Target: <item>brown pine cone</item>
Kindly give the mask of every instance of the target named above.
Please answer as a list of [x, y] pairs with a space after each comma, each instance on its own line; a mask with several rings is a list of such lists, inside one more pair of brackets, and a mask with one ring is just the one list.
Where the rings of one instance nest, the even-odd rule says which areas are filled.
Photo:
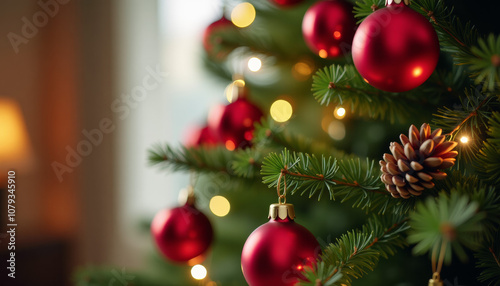
[[439, 180], [445, 178], [447, 174], [439, 170], [448, 168], [454, 165], [458, 151], [451, 151], [458, 143], [450, 140], [445, 142], [445, 136], [441, 134], [443, 129], [436, 129], [431, 134], [431, 129], [429, 125], [425, 123], [421, 127], [420, 132], [413, 124], [409, 129], [409, 136], [402, 134], [400, 136], [401, 144], [394, 142], [390, 142], [390, 149], [392, 154], [385, 153], [380, 163], [382, 173], [381, 180], [385, 183], [387, 191], [389, 191], [393, 197], [397, 198], [401, 197], [407, 199], [412, 196], [419, 196], [425, 188], [429, 189], [434, 187], [433, 179]]

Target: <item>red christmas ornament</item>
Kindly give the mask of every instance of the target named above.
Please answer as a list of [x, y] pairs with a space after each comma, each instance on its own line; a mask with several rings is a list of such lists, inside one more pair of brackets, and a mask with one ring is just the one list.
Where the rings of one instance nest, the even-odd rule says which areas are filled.
[[358, 71], [369, 84], [381, 90], [392, 92], [402, 92], [410, 90], [419, 86], [431, 75], [435, 68], [439, 57], [439, 44], [436, 32], [427, 19], [407, 6], [400, 0], [389, 0], [386, 7], [376, 11], [366, 18], [358, 28], [353, 41], [352, 54], [355, 65]]
[[301, 2], [303, 2], [303, 0], [272, 0], [270, 1], [279, 6], [281, 6], [286, 7], [295, 5]]
[[246, 99], [246, 93], [243, 89], [239, 93], [238, 99], [225, 106], [220, 116], [209, 121], [209, 124], [212, 123], [212, 127], [216, 132], [220, 141], [225, 145], [227, 149], [231, 150], [248, 147], [251, 145], [251, 141], [253, 137], [254, 124], [261, 121], [260, 120], [263, 114], [261, 110], [255, 105]]
[[233, 47], [228, 46], [224, 45], [222, 35], [226, 33], [235, 32], [237, 31], [237, 27], [229, 20], [223, 17], [216, 21], [210, 24], [205, 30], [203, 36], [203, 45], [205, 50], [209, 56], [217, 60], [221, 60], [225, 59], [228, 54], [233, 50]]
[[304, 227], [294, 222], [294, 212], [293, 205], [289, 204], [272, 204], [270, 207], [270, 220], [253, 231], [246, 241], [243, 248], [241, 259], [242, 270], [247, 283], [251, 286], [265, 286], [270, 285], [277, 286], [294, 285], [300, 279], [304, 279], [302, 272], [305, 267], [311, 267], [315, 262], [320, 252], [320, 248], [319, 244], [313, 235]]
[[171, 209], [164, 209], [157, 213], [152, 222], [151, 227], [152, 235], [160, 252], [168, 259], [175, 262], [193, 264], [199, 263], [204, 260], [207, 249], [209, 248], [213, 239], [213, 230], [210, 222], [206, 216], [194, 207], [194, 196], [191, 195], [184, 206]]
[[207, 126], [200, 128], [194, 128], [188, 133], [186, 141], [185, 146], [190, 147], [198, 147], [202, 145], [208, 146], [212, 146], [217, 144], [217, 139], [213, 133], [213, 131]]
[[352, 12], [353, 8], [352, 4], [343, 0], [329, 0], [318, 2], [310, 7], [305, 14], [302, 23], [302, 31], [305, 42], [313, 52], [324, 58], [333, 58], [341, 56], [351, 50], [351, 46], [356, 27], [356, 22]]

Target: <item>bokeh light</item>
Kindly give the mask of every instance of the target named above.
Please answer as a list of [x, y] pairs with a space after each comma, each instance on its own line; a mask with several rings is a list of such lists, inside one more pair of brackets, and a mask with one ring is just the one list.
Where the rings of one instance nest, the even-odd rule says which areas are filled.
[[292, 74], [295, 79], [300, 81], [304, 81], [310, 78], [310, 76], [313, 72], [313, 66], [309, 63], [305, 61], [298, 61], [292, 68]]
[[469, 139], [467, 136], [463, 136], [460, 138], [460, 142], [465, 144], [468, 143]]
[[346, 131], [345, 126], [341, 121], [335, 120], [331, 122], [328, 129], [328, 133], [331, 138], [335, 140], [339, 141], [345, 138], [346, 134]]
[[227, 150], [231, 151], [235, 150], [236, 146], [235, 142], [231, 140], [227, 140], [225, 143], [225, 146]]
[[277, 122], [284, 122], [288, 121], [291, 117], [293, 113], [292, 105], [287, 101], [282, 99], [278, 99], [280, 100], [277, 100], [271, 105], [270, 110], [270, 114], [273, 119]]
[[250, 71], [255, 72], [259, 71], [260, 70], [262, 66], [262, 62], [259, 58], [255, 57], [253, 57], [249, 59], [248, 63], [248, 67]]
[[236, 7], [234, 7], [231, 13], [231, 20], [236, 27], [242, 28], [247, 27], [252, 24], [255, 19], [256, 13], [255, 9], [253, 5], [247, 2], [246, 2], [238, 4]]
[[328, 54], [328, 52], [326, 50], [322, 49], [318, 52], [318, 55], [322, 58], [327, 58]]
[[334, 39], [338, 39], [337, 40], [341, 38], [341, 36], [342, 36], [340, 31], [334, 31], [333, 35]]
[[221, 196], [215, 196], [211, 198], [209, 205], [209, 207], [213, 214], [220, 217], [224, 217], [225, 216], [229, 213], [230, 209], [230, 204], [228, 200], [225, 197]]
[[238, 88], [240, 87], [244, 87], [245, 85], [245, 81], [242, 79], [238, 79], [227, 85], [225, 91], [226, 99], [227, 99], [229, 103], [230, 103], [237, 98], [238, 92]]
[[335, 118], [339, 119], [343, 119], [346, 115], [346, 111], [345, 108], [338, 106], [340, 107], [336, 107], [334, 113]]
[[200, 264], [196, 264], [198, 265], [194, 265], [191, 269], [191, 274], [193, 278], [197, 280], [201, 280], [205, 278], [207, 276], [207, 272], [206, 268], [202, 265]]

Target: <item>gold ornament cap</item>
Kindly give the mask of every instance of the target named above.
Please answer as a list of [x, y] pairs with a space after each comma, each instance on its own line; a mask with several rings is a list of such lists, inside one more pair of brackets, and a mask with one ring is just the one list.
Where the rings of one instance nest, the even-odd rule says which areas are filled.
[[193, 206], [195, 202], [195, 198], [193, 186], [189, 185], [187, 187], [181, 190], [178, 197], [178, 201], [180, 205], [188, 205]]
[[292, 221], [295, 217], [294, 206], [291, 204], [285, 203], [279, 204], [281, 203], [270, 204], [269, 214], [268, 218], [273, 219], [275, 219], [279, 218], [283, 220], [287, 218], [291, 219]]
[[434, 273], [432, 279], [429, 280], [428, 286], [443, 286], [443, 282], [441, 281], [439, 273], [435, 272], [437, 273]]
[[410, 0], [386, 0], [385, 3], [386, 1], [386, 6], [388, 6], [394, 4], [401, 4], [403, 1], [405, 5], [410, 5]]

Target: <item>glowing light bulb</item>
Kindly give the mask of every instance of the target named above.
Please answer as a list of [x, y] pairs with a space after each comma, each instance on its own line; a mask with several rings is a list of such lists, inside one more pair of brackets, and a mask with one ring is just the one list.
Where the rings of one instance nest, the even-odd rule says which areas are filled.
[[205, 278], [207, 276], [207, 272], [206, 268], [202, 265], [200, 264], [196, 264], [198, 265], [194, 265], [191, 269], [191, 274], [193, 278], [197, 280], [201, 280]]
[[242, 28], [247, 27], [252, 24], [255, 19], [256, 13], [255, 9], [253, 5], [247, 2], [246, 2], [238, 4], [236, 7], [235, 6], [231, 13], [231, 20], [236, 27]]
[[339, 119], [343, 119], [345, 117], [346, 113], [346, 112], [345, 108], [341, 107], [337, 107], [334, 112], [334, 114], [335, 118]]
[[294, 67], [295, 71], [301, 75], [306, 76], [310, 75], [312, 72], [312, 70], [308, 63], [303, 62], [299, 62], [294, 65]]
[[230, 209], [230, 204], [228, 200], [225, 197], [221, 196], [215, 196], [211, 198], [209, 205], [209, 207], [213, 214], [220, 217], [224, 217], [225, 216], [229, 213]]
[[253, 57], [249, 59], [248, 63], [248, 67], [250, 71], [255, 72], [259, 71], [260, 70], [262, 66], [262, 62], [259, 58], [255, 57]]
[[469, 139], [467, 136], [463, 136], [460, 138], [460, 142], [465, 144], [468, 143]]
[[326, 58], [328, 55], [327, 51], [323, 49], [321, 49], [318, 53], [318, 55], [322, 58]]
[[291, 105], [288, 101], [280, 99], [274, 102], [271, 106], [270, 110], [270, 114], [273, 119], [278, 122], [284, 122], [288, 121], [291, 117], [293, 113], [293, 110]]
[[334, 31], [333, 35], [334, 39], [338, 39], [337, 40], [341, 38], [342, 35], [340, 31]]
[[234, 142], [232, 140], [228, 140], [225, 142], [225, 146], [227, 150], [231, 151], [235, 150], [236, 146]]

